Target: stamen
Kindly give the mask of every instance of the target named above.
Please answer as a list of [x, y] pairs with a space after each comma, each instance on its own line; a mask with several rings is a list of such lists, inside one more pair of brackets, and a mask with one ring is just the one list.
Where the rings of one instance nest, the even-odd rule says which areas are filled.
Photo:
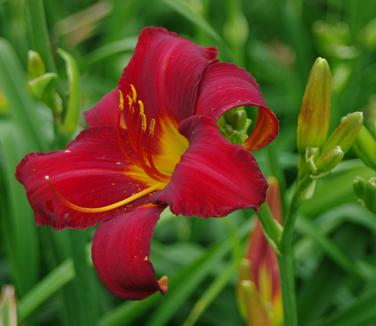
[[141, 128], [143, 132], [145, 132], [147, 128], [147, 124], [146, 115], [144, 113], [140, 112], [141, 120]]
[[144, 105], [142, 101], [140, 100], [138, 100], [138, 102], [140, 113], [144, 113]]
[[133, 101], [130, 95], [127, 95], [128, 103], [129, 108], [131, 108], [133, 104]]
[[154, 135], [155, 124], [155, 120], [153, 117], [150, 122], [149, 130], [149, 134], [152, 138]]
[[68, 207], [76, 211], [84, 213], [100, 213], [109, 211], [118, 208], [136, 200], [156, 190], [161, 189], [162, 183], [157, 183], [137, 193], [136, 193], [129, 197], [115, 203], [99, 207], [91, 208], [93, 207], [84, 207], [73, 203], [63, 196], [54, 186], [51, 182], [49, 176], [45, 176], [46, 181], [54, 192], [55, 194], [62, 203]]
[[130, 84], [131, 89], [132, 93], [132, 98], [133, 102], [136, 102], [137, 100], [137, 92], [135, 86], [132, 84]]
[[122, 92], [119, 88], [119, 109], [122, 110], [124, 109], [124, 97]]

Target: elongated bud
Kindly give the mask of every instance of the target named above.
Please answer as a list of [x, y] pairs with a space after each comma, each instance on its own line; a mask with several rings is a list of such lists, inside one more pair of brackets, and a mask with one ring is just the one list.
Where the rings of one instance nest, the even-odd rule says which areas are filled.
[[43, 61], [41, 57], [37, 52], [30, 50], [28, 52], [28, 75], [29, 79], [33, 79], [38, 77], [44, 74], [45, 72], [45, 66]]
[[337, 146], [340, 146], [343, 152], [346, 153], [350, 148], [354, 142], [358, 135], [363, 123], [363, 112], [355, 112], [349, 114], [342, 118], [340, 124], [334, 131], [325, 144], [322, 150], [323, 153], [331, 150]]
[[330, 68], [326, 60], [322, 58], [318, 58], [312, 67], [304, 95], [298, 120], [297, 139], [297, 146], [300, 153], [304, 155], [307, 147], [316, 147], [320, 148], [324, 143], [326, 139], [329, 126], [331, 93], [332, 85]]
[[375, 139], [365, 126], [362, 126], [358, 135], [352, 148], [356, 155], [367, 165], [372, 168], [376, 170], [376, 141]]
[[6, 285], [2, 287], [2, 288], [0, 296], [0, 325], [15, 326], [17, 326], [17, 314], [16, 301], [14, 287], [10, 285]]
[[376, 177], [371, 177], [368, 181], [363, 178], [359, 177], [357, 177], [356, 179], [355, 177], [353, 184], [353, 188], [355, 193], [359, 199], [360, 203], [373, 213], [376, 213]]
[[[283, 319], [281, 295], [279, 271], [277, 257], [272, 247], [267, 240], [262, 228], [261, 223], [257, 220], [255, 228], [250, 237], [250, 241], [248, 251], [246, 258], [242, 260], [239, 276], [237, 290], [238, 298], [242, 313], [246, 318], [249, 325], [270, 325], [277, 326], [282, 325]], [[275, 178], [269, 180], [269, 187], [267, 193], [266, 200], [275, 219], [280, 220], [282, 216], [279, 189], [277, 181]]]

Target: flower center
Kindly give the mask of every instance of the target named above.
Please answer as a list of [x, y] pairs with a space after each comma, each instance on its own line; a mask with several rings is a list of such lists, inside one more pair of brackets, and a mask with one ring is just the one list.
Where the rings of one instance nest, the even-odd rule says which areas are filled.
[[[103, 213], [121, 207], [134, 201], [151, 193], [164, 188], [169, 181], [177, 163], [178, 164], [182, 155], [188, 147], [188, 142], [186, 138], [180, 134], [177, 127], [177, 123], [170, 119], [167, 115], [163, 116], [153, 117], [149, 120], [145, 113], [143, 101], [138, 99], [136, 88], [131, 84], [131, 92], [127, 95], [128, 105], [127, 110], [125, 110], [123, 93], [119, 89], [119, 103], [117, 136], [119, 147], [129, 164], [129, 168], [123, 173], [143, 183], [147, 186], [138, 192], [126, 198], [111, 204], [99, 207], [85, 207], [72, 202], [59, 192], [51, 181], [49, 176], [45, 176], [46, 181], [56, 196], [63, 204], [72, 209], [84, 213]], [[124, 142], [128, 142], [126, 148]]]
[[[136, 88], [131, 83], [129, 95], [127, 93], [128, 106], [126, 110], [124, 108], [124, 96], [121, 90], [119, 90], [119, 107], [120, 111], [119, 130], [123, 129], [127, 134], [127, 138], [134, 154], [133, 163], [125, 173], [147, 184], [152, 185], [157, 183], [163, 187], [168, 183], [177, 163], [179, 162], [182, 155], [188, 147], [188, 142], [186, 138], [178, 132], [177, 123], [165, 114], [160, 114], [154, 117], [148, 117], [145, 112], [142, 100], [138, 98]], [[118, 142], [122, 145], [122, 136]]]

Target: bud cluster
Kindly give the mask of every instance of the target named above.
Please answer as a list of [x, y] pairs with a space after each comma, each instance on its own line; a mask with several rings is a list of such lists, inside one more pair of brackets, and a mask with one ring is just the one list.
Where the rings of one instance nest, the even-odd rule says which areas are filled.
[[299, 164], [299, 177], [307, 175], [316, 178], [321, 176], [329, 172], [341, 162], [347, 152], [355, 141], [363, 124], [363, 116], [362, 112], [357, 112], [351, 113], [343, 117], [339, 125], [328, 138], [327, 136], [329, 128], [331, 89], [332, 88], [330, 68], [326, 60], [318, 57], [312, 68], [306, 88], [298, 121], [297, 140], [298, 150], [301, 156]]

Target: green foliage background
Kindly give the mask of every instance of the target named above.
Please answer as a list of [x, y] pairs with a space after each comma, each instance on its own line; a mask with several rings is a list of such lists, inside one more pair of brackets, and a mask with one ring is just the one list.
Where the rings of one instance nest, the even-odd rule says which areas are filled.
[[[260, 84], [267, 102], [279, 117], [281, 124], [280, 136], [271, 146], [256, 153], [257, 160], [266, 175], [276, 175], [280, 182], [284, 201], [288, 198], [290, 186], [297, 173], [296, 134], [297, 115], [310, 67], [318, 55], [328, 59], [333, 75], [332, 126], [337, 125], [340, 117], [351, 111], [363, 110], [368, 121], [376, 116], [376, 2], [371, 0], [252, 0], [153, 0], [68, 0], [62, 1], [0, 0], [0, 236], [0, 284], [14, 284], [17, 292], [19, 321], [26, 325], [193, 325], [242, 325], [242, 321], [236, 305], [235, 290], [237, 263], [244, 254], [247, 239], [253, 224], [253, 213], [249, 210], [236, 212], [226, 219], [207, 220], [175, 218], [167, 211], [159, 224], [152, 247], [152, 259], [159, 275], [167, 274], [170, 280], [169, 293], [163, 298], [159, 293], [141, 302], [123, 302], [108, 294], [97, 279], [90, 261], [89, 250], [93, 229], [56, 232], [46, 227], [39, 228], [34, 225], [33, 215], [22, 188], [15, 180], [14, 173], [18, 161], [28, 152], [61, 148], [75, 133], [56, 133], [52, 111], [31, 96], [27, 86], [27, 51], [32, 48], [40, 52], [46, 63], [47, 71], [58, 73], [56, 87], [63, 100], [63, 118], [68, 107], [74, 112], [70, 124], [76, 132], [85, 125], [81, 114], [79, 124], [75, 124], [75, 108], [87, 109], [116, 85], [122, 70], [130, 58], [140, 29], [145, 26], [163, 26], [198, 43], [220, 48], [221, 59], [239, 64], [252, 73]], [[298, 219], [295, 246], [297, 275], [299, 319], [301, 325], [336, 326], [376, 325], [376, 256], [375, 249], [376, 217], [358, 204], [352, 190], [352, 181], [357, 176], [370, 177], [375, 173], [367, 168], [350, 152], [343, 163], [330, 175], [319, 181], [315, 196], [303, 205]], [[70, 58], [69, 69], [81, 86], [78, 94], [69, 91], [65, 62]], [[63, 60], [56, 48], [61, 48], [73, 56]], [[48, 34], [44, 34], [44, 18], [48, 28]], [[52, 53], [47, 45], [49, 39], [52, 45]]]

